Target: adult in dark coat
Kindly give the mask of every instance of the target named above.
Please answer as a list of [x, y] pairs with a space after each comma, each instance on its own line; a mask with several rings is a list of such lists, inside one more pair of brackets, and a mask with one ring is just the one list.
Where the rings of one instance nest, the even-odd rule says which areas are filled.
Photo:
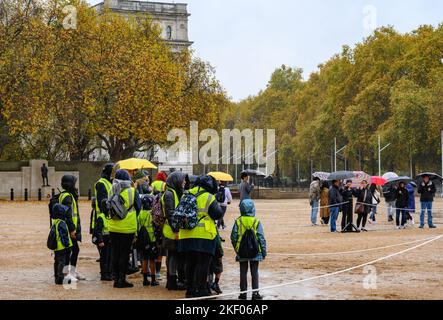
[[435, 195], [436, 191], [436, 185], [431, 181], [429, 176], [424, 176], [422, 183], [418, 187], [418, 192], [420, 195], [421, 208], [420, 223], [420, 228], [424, 228], [425, 222], [425, 215], [427, 210], [428, 218], [428, 222], [429, 228], [433, 229], [437, 227], [433, 223], [433, 219], [432, 208]]
[[345, 185], [341, 190], [341, 193], [343, 200], [344, 203], [342, 207], [343, 213], [341, 225], [342, 231], [344, 231], [347, 226], [352, 224], [353, 222], [353, 197], [355, 194], [355, 190], [353, 190], [352, 185], [352, 180], [348, 180]]
[[[405, 225], [406, 222], [407, 212], [409, 201], [409, 193], [405, 186], [404, 182], [399, 183], [399, 187], [396, 192], [396, 224], [398, 229], [403, 229]], [[400, 218], [400, 214], [401, 216], [401, 221]]]
[[366, 226], [368, 215], [371, 210], [372, 203], [372, 199], [373, 199], [371, 191], [369, 189], [367, 180], [363, 180], [359, 188], [355, 190], [355, 194], [357, 198], [357, 203], [364, 206], [364, 209], [362, 213], [358, 214], [357, 223], [357, 228], [363, 232], [367, 232]]
[[331, 232], [336, 232], [336, 222], [338, 218], [339, 212], [341, 208], [342, 202], [343, 204], [343, 199], [339, 189], [340, 181], [338, 180], [334, 180], [331, 187], [329, 191], [329, 197], [330, 215], [331, 213], [330, 222]]

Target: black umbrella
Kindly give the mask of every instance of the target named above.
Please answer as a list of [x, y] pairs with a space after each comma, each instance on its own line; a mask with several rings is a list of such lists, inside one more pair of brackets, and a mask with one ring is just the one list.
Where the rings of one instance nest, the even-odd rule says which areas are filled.
[[339, 172], [334, 172], [330, 174], [328, 180], [343, 180], [350, 179], [355, 177], [355, 175], [353, 172], [349, 171], [337, 171]]
[[413, 182], [413, 179], [409, 178], [411, 177], [404, 176], [400, 176], [402, 177], [392, 178], [394, 179], [389, 179], [386, 184], [389, 185], [397, 185], [401, 183], [402, 182], [406, 184]]
[[427, 172], [423, 173], [422, 173], [417, 176], [417, 180], [418, 178], [419, 180], [423, 179], [423, 177], [427, 176], [431, 179], [429, 180], [441, 180], [439, 181], [443, 180], [443, 178], [439, 175], [435, 173]]
[[263, 173], [257, 170], [248, 169], [241, 172], [243, 173], [240, 174], [247, 174], [248, 176], [257, 177], [266, 177], [266, 174]]

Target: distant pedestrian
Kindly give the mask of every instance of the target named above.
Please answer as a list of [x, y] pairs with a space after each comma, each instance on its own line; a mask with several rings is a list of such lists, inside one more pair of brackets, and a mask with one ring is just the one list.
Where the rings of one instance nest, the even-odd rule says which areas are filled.
[[216, 198], [219, 203], [221, 208], [223, 212], [223, 217], [217, 221], [217, 228], [220, 229], [220, 228], [225, 229], [226, 226], [224, 221], [224, 217], [226, 213], [228, 205], [232, 203], [233, 198], [229, 188], [227, 187], [225, 182], [221, 181], [220, 184], [218, 192], [216, 195]]
[[397, 229], [404, 229], [405, 227], [408, 204], [408, 202], [409, 194], [404, 182], [400, 182], [399, 187], [397, 190], [396, 197], [396, 223]]
[[387, 207], [388, 222], [390, 222], [394, 221], [395, 208], [396, 196], [396, 190], [395, 186], [391, 185], [385, 187], [383, 193]]
[[329, 190], [329, 203], [331, 216], [330, 218], [330, 222], [331, 232], [337, 232], [336, 227], [336, 221], [337, 221], [343, 200], [342, 196], [339, 189], [340, 184], [340, 180], [334, 180], [330, 189]]
[[49, 186], [48, 177], [48, 168], [44, 162], [41, 168], [41, 172], [43, 183], [43, 187], [45, 187]]
[[310, 185], [309, 194], [311, 210], [311, 222], [312, 226], [316, 226], [317, 224], [317, 219], [319, 206], [320, 194], [321, 193], [320, 186], [320, 179], [316, 177], [315, 177]]
[[249, 181], [249, 177], [247, 173], [242, 173], [241, 176], [241, 182], [238, 189], [240, 194], [240, 204], [243, 200], [250, 199], [251, 199], [251, 194], [254, 188], [254, 184], [251, 184]]
[[330, 217], [329, 200], [329, 186], [328, 182], [324, 181], [322, 184], [321, 188], [320, 199], [320, 214], [321, 222], [324, 226], [329, 224]]
[[414, 182], [407, 184], [406, 188], [408, 191], [408, 199], [407, 218], [407, 223], [410, 223], [410, 225], [414, 225], [415, 224], [414, 215], [416, 211], [415, 196], [415, 189], [417, 186]]
[[436, 185], [431, 181], [429, 176], [423, 176], [423, 180], [421, 184], [420, 184], [418, 188], [418, 192], [421, 196], [420, 200], [421, 202], [420, 228], [423, 229], [425, 224], [425, 215], [427, 210], [428, 218], [428, 224], [429, 228], [433, 229], [437, 227], [433, 223], [433, 219], [432, 208], [435, 195], [436, 191]]
[[372, 184], [370, 185], [370, 189], [372, 196], [372, 205], [370, 208], [370, 217], [369, 222], [375, 224], [376, 222], [377, 207], [381, 201], [380, 196], [381, 198], [381, 193], [379, 190], [378, 186], [376, 184]]
[[341, 191], [344, 203], [342, 207], [343, 210], [342, 223], [341, 222], [342, 231], [348, 230], [349, 229], [345, 229], [350, 227], [353, 222], [353, 201], [354, 191], [352, 187], [352, 183], [353, 184], [352, 180], [348, 180], [345, 185]]
[[355, 208], [355, 212], [358, 216], [357, 221], [357, 227], [359, 231], [367, 232], [366, 226], [368, 215], [371, 209], [372, 203], [372, 196], [371, 192], [368, 187], [368, 182], [365, 180], [363, 180], [360, 185], [359, 189], [355, 190], [355, 194], [357, 197], [357, 203]]

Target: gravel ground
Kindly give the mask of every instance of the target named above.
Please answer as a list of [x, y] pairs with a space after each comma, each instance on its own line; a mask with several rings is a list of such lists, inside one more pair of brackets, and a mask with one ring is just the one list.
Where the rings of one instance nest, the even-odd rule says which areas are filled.
[[[327, 227], [312, 227], [309, 223], [310, 214], [307, 200], [289, 200], [277, 201], [263, 200], [256, 203], [258, 216], [263, 222], [268, 243], [269, 256], [260, 266], [260, 286], [265, 287], [329, 273], [355, 266], [416, 246], [418, 243], [371, 251], [345, 254], [292, 256], [295, 254], [331, 253], [376, 248], [429, 238], [443, 234], [443, 219], [440, 212], [436, 219], [438, 229], [432, 230], [427, 229], [421, 230], [416, 226], [400, 231], [387, 221], [384, 207], [379, 209], [377, 225], [368, 225], [369, 232], [362, 234], [330, 234]], [[172, 299], [183, 298], [183, 292], [168, 292], [164, 287], [165, 281], [161, 280], [162, 286], [155, 288], [143, 288], [140, 274], [129, 277], [136, 287], [132, 289], [112, 289], [112, 283], [99, 282], [99, 265], [95, 261], [98, 257], [97, 249], [91, 244], [90, 236], [85, 234], [80, 254], [79, 270], [88, 279], [79, 283], [75, 289], [69, 290], [53, 284], [52, 269], [53, 257], [46, 247], [48, 223], [47, 203], [29, 202], [0, 202], [0, 299], [140, 299]], [[333, 276], [268, 290], [261, 290], [266, 299], [443, 299], [443, 238], [414, 250], [377, 263], [367, 269], [361, 268]], [[229, 227], [221, 233], [227, 239], [224, 262], [225, 271], [220, 285], [225, 293], [238, 291], [239, 269], [229, 242], [230, 230], [234, 220], [238, 216], [237, 201], [228, 210], [226, 221]], [[80, 211], [84, 230], [88, 230], [90, 206], [88, 202], [80, 202]], [[434, 207], [443, 209], [443, 201], [439, 198]], [[373, 279], [376, 274], [376, 281], [369, 282], [372, 286], [368, 288], [368, 279]], [[235, 299], [237, 294], [223, 298]]]

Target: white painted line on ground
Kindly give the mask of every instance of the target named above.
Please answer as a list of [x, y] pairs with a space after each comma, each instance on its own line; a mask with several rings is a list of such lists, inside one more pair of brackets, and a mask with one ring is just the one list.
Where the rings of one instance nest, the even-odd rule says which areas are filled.
[[357, 269], [370, 265], [401, 255], [419, 248], [443, 238], [443, 234], [432, 238], [425, 242], [415, 246], [383, 257], [355, 266], [345, 269], [334, 272], [312, 277], [294, 281], [260, 288], [260, 289], [251, 290], [234, 292], [223, 294], [217, 296], [201, 297], [196, 298], [180, 299], [181, 300], [193, 301], [200, 300], [206, 300], [210, 299], [228, 297], [245, 293], [249, 293], [256, 292], [262, 290], [269, 290], [289, 286], [301, 283], [329, 277], [341, 274]]

